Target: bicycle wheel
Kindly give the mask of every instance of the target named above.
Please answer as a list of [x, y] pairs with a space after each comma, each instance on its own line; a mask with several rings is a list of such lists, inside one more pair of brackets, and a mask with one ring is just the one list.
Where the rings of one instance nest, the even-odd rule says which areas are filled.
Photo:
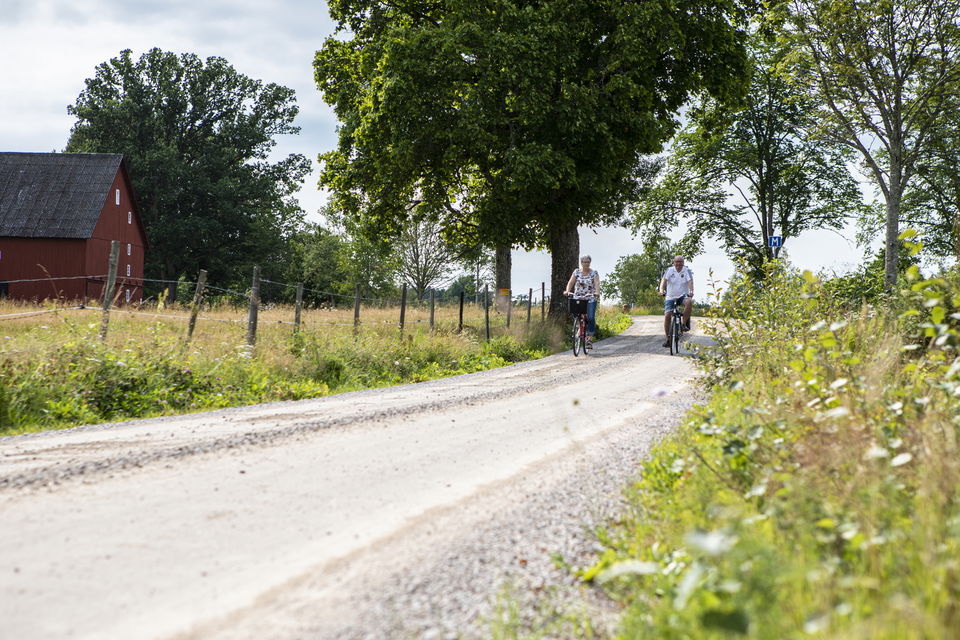
[[679, 355], [680, 351], [680, 340], [682, 333], [682, 321], [678, 313], [675, 312], [671, 326], [671, 332], [670, 343], [671, 355]]
[[574, 356], [578, 356], [583, 345], [582, 338], [582, 333], [581, 329], [582, 323], [580, 316], [578, 315], [574, 317], [573, 330], [573, 352]]
[[580, 329], [580, 335], [581, 341], [582, 351], [584, 355], [588, 355], [586, 330], [588, 323], [586, 316], [581, 316]]

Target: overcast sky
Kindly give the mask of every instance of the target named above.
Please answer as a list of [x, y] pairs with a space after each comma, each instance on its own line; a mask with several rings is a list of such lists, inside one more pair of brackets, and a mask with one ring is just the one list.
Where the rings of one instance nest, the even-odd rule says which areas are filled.
[[[317, 187], [316, 155], [335, 147], [337, 120], [313, 84], [312, 58], [324, 39], [333, 33], [333, 24], [322, 0], [95, 0], [2, 0], [3, 10], [0, 14], [0, 151], [63, 151], [74, 120], [66, 114], [67, 105], [73, 104], [97, 65], [130, 48], [136, 58], [154, 46], [170, 52], [224, 57], [239, 73], [295, 89], [300, 112], [297, 122], [302, 133], [278, 138], [277, 156], [300, 152], [314, 161], [314, 171], [298, 196], [310, 219], [319, 219], [316, 213], [326, 198]], [[825, 231], [808, 233], [788, 244], [789, 255], [800, 268], [847, 270], [858, 262], [862, 252], [854, 246], [852, 232], [845, 233], [849, 240]], [[621, 256], [640, 251], [639, 243], [626, 229], [581, 229], [581, 252], [592, 254], [594, 266], [605, 276]], [[514, 253], [513, 290], [539, 289], [540, 281], [549, 281], [549, 257], [542, 253]], [[711, 268], [720, 280], [729, 276], [733, 268], [716, 245], [689, 262], [698, 281], [698, 294], [706, 292], [706, 275]]]

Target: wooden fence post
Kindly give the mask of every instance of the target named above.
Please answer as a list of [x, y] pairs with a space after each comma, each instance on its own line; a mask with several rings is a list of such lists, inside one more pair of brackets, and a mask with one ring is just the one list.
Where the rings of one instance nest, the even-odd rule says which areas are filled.
[[199, 273], [189, 321], [188, 325], [187, 344], [191, 341], [195, 328], [197, 319], [201, 305], [206, 281], [208, 275], [206, 270], [200, 269]]
[[543, 281], [541, 284], [541, 321], [545, 320], [545, 284]]
[[357, 284], [355, 292], [354, 311], [354, 332], [357, 332], [359, 329], [360, 319], [361, 289], [359, 284]]
[[109, 323], [109, 310], [113, 300], [120, 245], [120, 241], [112, 241], [108, 264], [108, 273], [106, 285], [103, 294], [102, 313], [99, 337], [101, 341], [105, 341], [107, 334]]
[[302, 306], [304, 286], [303, 283], [298, 283], [296, 290], [295, 310], [294, 325], [295, 325], [294, 332], [298, 332], [301, 324]]
[[461, 291], [459, 298], [459, 316], [458, 333], [462, 333], [463, 327], [463, 317], [464, 307], [465, 291]]
[[512, 306], [512, 289], [508, 290], [507, 299], [506, 327], [509, 329], [511, 324]]
[[529, 288], [528, 296], [527, 315], [527, 324], [529, 325], [531, 321], [532, 303], [532, 288]]
[[430, 332], [433, 333], [435, 328], [435, 290], [431, 289], [430, 294], [430, 307], [429, 324]]
[[400, 310], [400, 318], [399, 327], [401, 335], [402, 335], [404, 329], [405, 317], [406, 302], [407, 292], [407, 286], [405, 283], [402, 287], [401, 303]]
[[251, 290], [246, 341], [249, 346], [254, 346], [256, 341], [260, 288], [260, 266], [254, 266]]
[[485, 319], [486, 339], [489, 343], [490, 337], [489, 307], [489, 286], [487, 283], [484, 288], [484, 301]]

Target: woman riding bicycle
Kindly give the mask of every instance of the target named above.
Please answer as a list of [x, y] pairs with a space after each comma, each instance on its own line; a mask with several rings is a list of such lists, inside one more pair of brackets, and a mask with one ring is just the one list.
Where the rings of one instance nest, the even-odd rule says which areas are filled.
[[564, 294], [578, 300], [588, 300], [587, 311], [586, 348], [592, 348], [592, 341], [595, 330], [595, 315], [600, 293], [600, 280], [599, 273], [590, 267], [592, 259], [590, 255], [585, 255], [580, 258], [580, 267], [574, 270], [566, 286]]

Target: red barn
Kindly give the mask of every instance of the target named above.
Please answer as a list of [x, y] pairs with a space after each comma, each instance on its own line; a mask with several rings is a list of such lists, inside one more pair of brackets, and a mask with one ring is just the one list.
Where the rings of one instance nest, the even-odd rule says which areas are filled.
[[102, 297], [112, 240], [121, 242], [117, 273], [118, 302], [134, 302], [142, 299], [144, 257], [147, 241], [125, 161], [120, 154], [4, 153], [0, 154], [0, 295], [18, 299], [96, 300]]

